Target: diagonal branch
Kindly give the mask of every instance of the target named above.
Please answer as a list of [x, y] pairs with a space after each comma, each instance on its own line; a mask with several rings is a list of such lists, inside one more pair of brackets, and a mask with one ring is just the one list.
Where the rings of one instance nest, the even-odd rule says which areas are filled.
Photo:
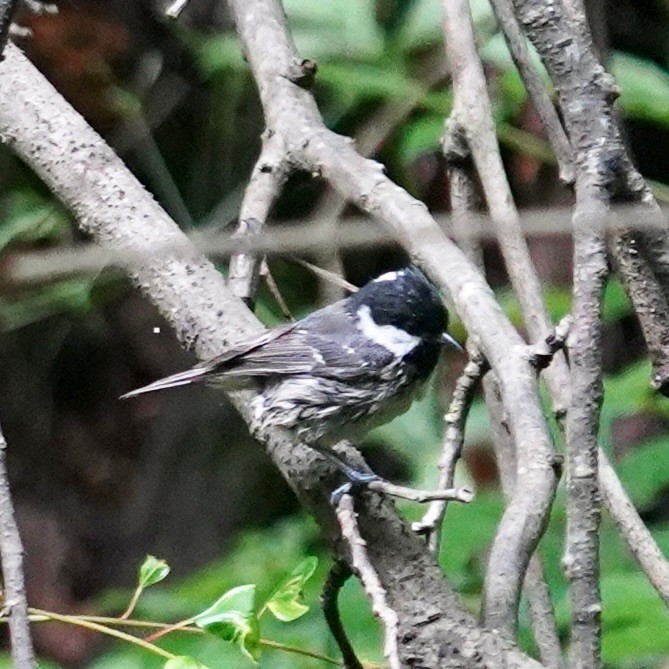
[[525, 84], [527, 91], [540, 118], [547, 136], [554, 150], [558, 165], [561, 180], [565, 183], [572, 183], [574, 179], [573, 155], [569, 141], [541, 77], [532, 63], [530, 53], [524, 36], [513, 11], [512, 3], [508, 0], [492, 0], [491, 3], [515, 64]]
[[[446, 133], [444, 144], [444, 153], [447, 160], [455, 236], [468, 254], [479, 267], [483, 267], [480, 244], [476, 244], [467, 233], [475, 218], [473, 212], [477, 206], [475, 173], [469, 150], [462, 133]], [[530, 559], [523, 584], [529, 603], [535, 641], [543, 664], [551, 669], [562, 669], [561, 650], [553, 608], [540, 559], [535, 553]], [[508, 426], [505, 409], [501, 400], [500, 386], [493, 372], [483, 378], [484, 395], [490, 416], [495, 450], [503, 489], [507, 502], [512, 499], [516, 485], [517, 455]], [[527, 358], [537, 367], [537, 351], [553, 353], [547, 339], [533, 346]], [[478, 59], [473, 47], [468, 53], [470, 58]], [[499, 178], [505, 180], [503, 173]]]

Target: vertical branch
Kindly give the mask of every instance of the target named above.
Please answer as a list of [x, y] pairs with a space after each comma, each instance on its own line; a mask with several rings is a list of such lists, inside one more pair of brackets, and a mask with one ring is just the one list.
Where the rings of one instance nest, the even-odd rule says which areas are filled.
[[4, 609], [9, 611], [9, 623], [12, 660], [16, 669], [31, 669], [37, 667], [30, 632], [23, 566], [23, 549], [16, 522], [9, 484], [6, 462], [6, 452], [7, 444], [0, 430], [0, 555], [2, 559], [2, 570], [4, 585]]
[[[455, 236], [473, 262], [484, 270], [480, 244], [468, 229], [473, 225], [475, 218], [472, 214], [478, 206], [478, 196], [474, 168], [463, 131], [454, 120], [449, 119], [443, 142], [443, 148], [448, 167], [450, 194]], [[535, 553], [530, 559], [524, 581], [524, 588], [528, 599], [534, 636], [542, 662], [549, 669], [562, 669], [562, 656], [553, 607], [540, 558]], [[484, 396], [490, 415], [493, 434], [493, 442], [503, 490], [508, 503], [513, 497], [516, 484], [517, 454], [503, 405], [498, 380], [493, 372], [483, 377]], [[454, 460], [458, 452], [448, 441], [449, 431], [447, 427], [444, 444], [444, 459]], [[428, 511], [419, 528], [428, 527], [434, 516]], [[478, 371], [483, 375], [487, 369], [484, 358], [479, 358], [482, 362]], [[451, 452], [450, 457], [446, 458], [448, 448]], [[441, 510], [435, 504], [434, 511]], [[455, 402], [457, 393], [453, 393]]]
[[[237, 233], [241, 235], [256, 234], [264, 227], [272, 208], [290, 172], [290, 167], [286, 159], [286, 152], [281, 137], [267, 130], [263, 138], [263, 143], [260, 155], [255, 165], [244, 195], [239, 216], [239, 224]], [[261, 261], [256, 255], [245, 253], [237, 253], [230, 259], [228, 284], [234, 295], [242, 299], [249, 305], [253, 302], [257, 291]]]
[[332, 635], [337, 643], [341, 653], [345, 669], [363, 669], [362, 665], [358, 659], [347, 635], [339, 613], [338, 600], [339, 592], [353, 572], [343, 560], [336, 559], [326, 577], [321, 594], [321, 605], [325, 619]]
[[572, 399], [567, 415], [567, 535], [563, 564], [570, 583], [569, 593], [572, 612], [572, 630], [570, 656], [572, 669], [595, 669], [601, 665], [601, 604], [599, 588], [599, 530], [601, 506], [598, 478], [598, 444], [599, 412], [602, 399], [601, 344], [601, 301], [607, 274], [606, 244], [602, 223], [605, 207], [600, 199], [592, 201], [586, 192], [585, 199], [577, 208], [575, 219], [574, 250], [573, 325], [569, 343], [572, 384]]
[[[520, 302], [527, 327], [533, 339], [542, 341], [552, 329], [542, 298], [539, 280], [532, 263], [503, 166], [496, 137], [491, 104], [481, 61], [477, 53], [469, 5], [466, 0], [442, 0], [448, 61], [451, 65], [455, 97], [452, 114], [447, 123], [444, 149], [446, 157], [455, 157], [454, 166], [470, 155], [479, 177], [489, 211], [495, 227], [513, 286]], [[545, 526], [546, 519], [554, 498], [557, 480], [550, 465], [554, 456], [552, 444], [537, 444], [528, 450], [518, 447], [517, 462], [522, 473], [498, 528], [491, 550], [486, 574], [482, 615], [486, 625], [513, 639], [516, 633], [518, 604], [527, 567]]]

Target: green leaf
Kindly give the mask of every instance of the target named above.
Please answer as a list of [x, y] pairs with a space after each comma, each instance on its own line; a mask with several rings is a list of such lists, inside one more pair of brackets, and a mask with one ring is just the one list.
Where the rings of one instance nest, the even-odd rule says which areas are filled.
[[164, 669], [208, 669], [205, 665], [199, 662], [195, 659], [189, 656], [180, 656], [169, 659], [164, 665]]
[[139, 570], [138, 585], [143, 588], [149, 587], [165, 579], [170, 572], [170, 566], [163, 560], [150, 555], [147, 555]]
[[256, 584], [250, 584], [236, 587], [222, 595], [214, 604], [195, 618], [195, 624], [199, 627], [214, 635], [239, 647], [244, 654], [254, 662], [258, 661], [260, 655], [259, 634], [259, 623], [255, 608]]
[[316, 570], [318, 563], [318, 558], [314, 556], [309, 556], [295, 567], [288, 577], [281, 582], [267, 600], [266, 606], [278, 620], [290, 622], [304, 615], [310, 608], [302, 602], [302, 592], [305, 584]]
[[626, 116], [653, 122], [669, 127], [669, 74], [664, 70], [651, 62], [620, 52], [615, 52], [611, 58], [610, 64], [611, 70], [621, 89], [619, 103]]

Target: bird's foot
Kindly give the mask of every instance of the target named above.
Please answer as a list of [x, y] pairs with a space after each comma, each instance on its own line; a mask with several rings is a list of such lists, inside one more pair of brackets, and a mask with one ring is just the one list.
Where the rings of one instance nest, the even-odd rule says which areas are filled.
[[343, 496], [347, 494], [354, 494], [365, 489], [370, 483], [384, 480], [376, 474], [360, 472], [349, 468], [345, 473], [349, 480], [345, 483], [334, 490], [330, 496], [330, 501], [333, 506], [337, 507]]

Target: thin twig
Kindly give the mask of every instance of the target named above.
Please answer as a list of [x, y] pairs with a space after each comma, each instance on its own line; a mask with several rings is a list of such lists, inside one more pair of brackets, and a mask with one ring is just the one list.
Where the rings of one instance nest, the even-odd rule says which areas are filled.
[[295, 319], [283, 297], [265, 258], [261, 264], [260, 275], [263, 277], [268, 289], [274, 298], [280, 309], [285, 317], [294, 322]]
[[[127, 619], [90, 615], [63, 615], [40, 609], [30, 608], [29, 618], [31, 622], [62, 622], [90, 629], [89, 623], [96, 623], [102, 627], [90, 630], [116, 637], [114, 627], [122, 627], [148, 629], [165, 629], [172, 626], [167, 623], [143, 620]], [[264, 638], [260, 638], [258, 642], [261, 646], [288, 653], [316, 659], [335, 666], [342, 666], [342, 662], [321, 653]], [[192, 634], [201, 636], [207, 634], [206, 630], [194, 626], [178, 627], [178, 632]], [[153, 647], [149, 648], [145, 647], [146, 640], [133, 636], [131, 643], [136, 643], [146, 649], [155, 652]], [[7, 618], [0, 617], [0, 622], [7, 622]], [[128, 637], [124, 636], [120, 640], [129, 641]]]
[[[239, 217], [240, 221], [236, 235], [242, 237], [260, 234], [290, 172], [290, 167], [285, 158], [285, 150], [281, 137], [267, 130], [263, 137], [262, 149], [253, 170], [242, 201]], [[237, 253], [230, 259], [228, 282], [233, 293], [251, 306], [255, 298], [260, 270], [261, 256], [245, 253]]]
[[345, 669], [363, 669], [363, 665], [359, 661], [349, 640], [341, 619], [338, 604], [338, 596], [341, 589], [352, 574], [351, 570], [344, 560], [337, 559], [330, 568], [323, 584], [320, 600], [325, 619], [332, 634], [341, 652]]
[[456, 501], [464, 503], [470, 503], [474, 498], [474, 493], [470, 488], [465, 487], [430, 490], [424, 490], [411, 488], [397, 485], [384, 480], [375, 480], [366, 485], [369, 489], [378, 492], [394, 497], [420, 503], [424, 503], [436, 501]]
[[4, 610], [9, 610], [9, 622], [12, 660], [16, 669], [29, 669], [37, 667], [30, 631], [23, 564], [23, 548], [16, 523], [7, 470], [6, 459], [7, 443], [0, 429], [0, 555], [2, 559], [2, 570], [4, 585]]
[[[211, 258], [227, 258], [236, 253], [246, 253], [254, 255], [312, 253], [325, 246], [342, 250], [375, 248], [396, 246], [400, 243], [369, 218], [352, 217], [324, 235], [319, 220], [291, 220], [280, 226], [265, 227], [258, 235], [241, 236], [225, 231], [208, 229], [192, 231], [189, 236], [190, 244]], [[184, 249], [184, 244], [167, 239], [158, 241], [150, 253], [131, 249], [120, 251], [101, 249], [97, 244], [80, 244], [72, 247], [62, 246], [50, 250], [5, 254], [0, 265], [0, 278], [3, 283], [15, 285], [53, 281], [77, 275], [97, 274], [107, 266], [123, 267], [140, 266], [159, 256], [165, 257]], [[525, 212], [519, 219], [523, 235], [571, 234], [571, 209], [556, 207]], [[456, 233], [463, 249], [468, 243], [496, 239], [496, 232], [490, 228], [490, 217], [472, 210], [467, 215], [466, 227]], [[613, 208], [617, 215], [607, 218], [608, 229], [615, 233], [648, 210], [637, 205], [620, 205]], [[457, 217], [441, 215], [436, 218], [440, 228], [456, 232]], [[644, 217], [641, 226], [653, 230], [660, 225], [659, 219]], [[434, 237], [428, 233], [423, 238], [428, 245]]]
[[381, 584], [379, 577], [367, 555], [366, 544], [359, 531], [353, 504], [353, 498], [349, 495], [344, 495], [338, 504], [336, 512], [342, 534], [347, 543], [351, 558], [351, 566], [358, 576], [372, 603], [373, 611], [380, 619], [384, 627], [384, 655], [387, 659], [391, 669], [402, 669], [403, 665], [400, 659], [398, 647], [399, 619], [397, 612], [388, 604], [386, 591]]
[[305, 260], [294, 256], [288, 256], [291, 261], [304, 267], [319, 277], [336, 285], [350, 293], [354, 293], [358, 291], [358, 287], [342, 278], [339, 274], [331, 272]]
[[[456, 464], [460, 457], [464, 443], [466, 421], [477, 387], [488, 368], [487, 361], [475, 347], [470, 353], [468, 362], [456, 383], [449, 408], [444, 417], [445, 429], [441, 457], [439, 463], [440, 474], [436, 490], [451, 489], [454, 484]], [[429, 548], [432, 553], [438, 554], [440, 545], [441, 528], [447, 507], [447, 500], [433, 501], [421, 520], [411, 525], [415, 532], [426, 535]]]
[[508, 0], [491, 0], [495, 14], [505, 36], [508, 47], [515, 64], [520, 73], [528, 93], [556, 155], [561, 180], [568, 185], [574, 181], [573, 153], [570, 144], [552, 101], [540, 76], [533, 64], [526, 41], [513, 11], [512, 3]]

